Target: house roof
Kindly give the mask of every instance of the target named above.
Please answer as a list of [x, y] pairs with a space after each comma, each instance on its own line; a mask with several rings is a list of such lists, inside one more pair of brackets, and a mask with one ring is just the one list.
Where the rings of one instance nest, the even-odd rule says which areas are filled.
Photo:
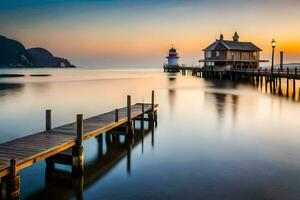
[[263, 51], [251, 42], [240, 42], [236, 41], [222, 40], [216, 40], [216, 41], [207, 47], [208, 48], [203, 49], [203, 51], [222, 50], [229, 50], [246, 51]]

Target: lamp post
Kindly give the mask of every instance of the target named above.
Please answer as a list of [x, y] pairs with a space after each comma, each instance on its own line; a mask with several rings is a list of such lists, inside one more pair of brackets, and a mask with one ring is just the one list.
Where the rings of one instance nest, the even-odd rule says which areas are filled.
[[272, 41], [271, 40], [272, 52], [272, 62], [271, 69], [271, 73], [273, 73], [274, 69], [274, 52], [276, 45], [276, 40], [275, 42], [274, 37]]

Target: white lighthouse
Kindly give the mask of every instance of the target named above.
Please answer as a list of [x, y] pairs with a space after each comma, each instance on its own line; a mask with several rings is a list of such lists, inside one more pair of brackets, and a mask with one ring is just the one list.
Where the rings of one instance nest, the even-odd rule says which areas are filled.
[[173, 44], [171, 49], [169, 49], [168, 56], [166, 58], [168, 59], [168, 63], [164, 66], [164, 69], [167, 71], [178, 71], [179, 63], [179, 58], [178, 53], [177, 53], [175, 48], [173, 48]]

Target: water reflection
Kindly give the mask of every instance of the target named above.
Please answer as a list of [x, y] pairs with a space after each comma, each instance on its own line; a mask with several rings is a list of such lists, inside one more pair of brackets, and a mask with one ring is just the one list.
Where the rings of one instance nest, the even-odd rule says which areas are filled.
[[139, 123], [141, 129], [135, 129], [135, 133], [134, 138], [126, 137], [123, 132], [114, 131], [108, 132], [97, 137], [98, 145], [98, 157], [94, 160], [85, 165], [84, 177], [78, 178], [72, 178], [69, 172], [67, 171], [56, 169], [50, 172], [46, 172], [45, 179], [45, 185], [44, 189], [28, 197], [28, 199], [69, 199], [74, 198], [79, 200], [84, 199], [83, 194], [86, 189], [98, 182], [116, 166], [120, 161], [126, 157], [127, 163], [127, 172], [130, 176], [132, 168], [131, 166], [132, 150], [142, 143], [142, 146], [145, 137], [151, 135], [152, 145], [154, 148], [154, 131], [155, 127], [153, 123], [147, 123], [147, 128], [143, 128], [143, 123]]
[[7, 96], [10, 94], [11, 94], [19, 92], [24, 89], [24, 84], [18, 83], [0, 83], [0, 97]]
[[[188, 76], [177, 75], [175, 79], [163, 73], [151, 73], [87, 71], [83, 70], [79, 73], [71, 70], [62, 75], [60, 71], [51, 77], [44, 77], [41, 83], [30, 77], [24, 80], [25, 87], [6, 91], [20, 91], [13, 98], [10, 92], [4, 98], [0, 98], [2, 115], [1, 119], [1, 142], [38, 131], [44, 128], [44, 108], [50, 108], [54, 110], [53, 125], [57, 126], [74, 120], [75, 113], [83, 113], [87, 118], [122, 106], [126, 103], [126, 95], [131, 94], [135, 102], [148, 101], [151, 89], [157, 90], [156, 100], [159, 105], [160, 123], [154, 133], [135, 134], [141, 137], [126, 142], [124, 136], [115, 137], [114, 135], [100, 137], [85, 143], [85, 153], [87, 174], [81, 179], [70, 179], [69, 167], [56, 171], [44, 181], [45, 165], [42, 161], [31, 168], [22, 170], [22, 198], [41, 199], [100, 199], [118, 199], [127, 200], [137, 199], [277, 199], [300, 199], [300, 159], [299, 154], [300, 148], [299, 119], [300, 113], [299, 104], [288, 99], [264, 94], [248, 84], [228, 81], [214, 81]], [[50, 81], [50, 87], [43, 85], [41, 90], [35, 88], [36, 84], [42, 84]], [[139, 141], [140, 145], [134, 145]]]
[[[238, 85], [239, 84], [235, 83], [226, 81], [215, 80], [217, 81], [208, 81], [209, 87], [213, 88], [218, 90], [209, 91], [205, 91], [205, 99], [206, 103], [210, 104], [210, 103], [214, 104], [218, 120], [218, 124], [221, 125], [223, 121], [224, 118], [226, 118], [226, 106], [230, 106], [231, 107], [232, 115], [232, 120], [235, 125], [236, 118], [237, 118], [239, 99], [239, 95], [231, 93], [229, 92], [237, 89]], [[226, 93], [224, 91], [225, 89]]]
[[169, 102], [170, 112], [172, 113], [174, 109], [176, 97], [176, 91], [175, 87], [176, 83], [176, 77], [172, 76], [168, 78], [168, 92]]
[[239, 96], [237, 95], [232, 94], [231, 96], [232, 104], [232, 114], [233, 122], [235, 122], [237, 118], [238, 105], [239, 101]]

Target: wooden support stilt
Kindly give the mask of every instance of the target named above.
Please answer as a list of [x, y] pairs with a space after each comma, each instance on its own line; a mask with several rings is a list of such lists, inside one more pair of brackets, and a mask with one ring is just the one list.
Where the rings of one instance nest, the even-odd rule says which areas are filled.
[[281, 77], [279, 75], [279, 92], [278, 90], [279, 95], [282, 95], [282, 90]]
[[292, 95], [294, 99], [296, 96], [296, 82], [294, 77], [293, 79], [293, 94]]
[[268, 93], [268, 79], [266, 75], [265, 78], [265, 92]]
[[131, 116], [131, 97], [129, 94], [127, 97], [127, 135], [131, 137], [135, 136], [134, 135], [134, 130], [132, 121]]
[[297, 68], [295, 68], [295, 76], [293, 79], [293, 97], [295, 100], [296, 96], [296, 79], [295, 78], [297, 75]]
[[150, 125], [151, 126], [155, 125], [154, 124], [154, 119], [155, 121], [154, 116], [154, 102], [155, 96], [154, 91], [152, 91], [151, 98], [151, 111], [148, 112], [148, 117]]
[[82, 143], [83, 141], [83, 116], [82, 114], [78, 114], [76, 117], [77, 131], [77, 135], [76, 144], [72, 149], [72, 175], [76, 177], [79, 177], [83, 175], [84, 169], [84, 155]]
[[103, 156], [103, 134], [99, 134], [101, 135], [97, 136], [98, 146], [98, 155], [99, 157]]
[[270, 93], [273, 93], [272, 82], [273, 82], [271, 76], [269, 79]]
[[287, 78], [286, 91], [286, 97], [289, 97], [289, 69], [287, 66]]
[[144, 103], [142, 103], [142, 109], [141, 122], [141, 129], [144, 130], [144, 114], [145, 112]]
[[[47, 131], [51, 130], [52, 126], [51, 111], [50, 109], [47, 109], [45, 113], [46, 115], [46, 122], [45, 120], [46, 124], [45, 129]], [[53, 163], [50, 159], [46, 159], [46, 175], [50, 175], [54, 168], [54, 161]]]
[[105, 138], [106, 146], [109, 147], [112, 145], [111, 136], [111, 134], [107, 132], [106, 131]]
[[276, 78], [274, 76], [273, 81], [273, 94], [277, 93], [276, 92], [276, 82], [275, 84]]
[[119, 112], [117, 108], [115, 111], [115, 122], [118, 122], [119, 120], [119, 113], [118, 115]]
[[17, 160], [13, 159], [11, 160], [10, 161], [10, 173], [6, 180], [6, 195], [7, 199], [12, 200], [16, 200], [20, 199], [20, 175], [18, 171], [17, 172], [16, 161]]

